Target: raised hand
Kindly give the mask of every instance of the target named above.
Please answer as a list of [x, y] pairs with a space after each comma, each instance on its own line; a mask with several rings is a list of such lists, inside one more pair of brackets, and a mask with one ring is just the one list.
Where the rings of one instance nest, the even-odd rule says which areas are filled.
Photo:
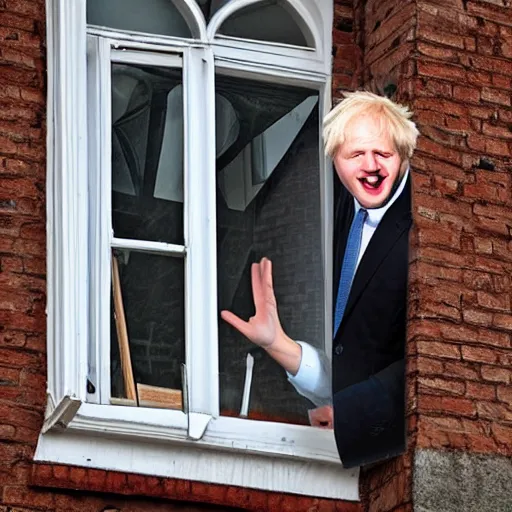
[[225, 310], [221, 311], [221, 317], [251, 341], [262, 348], [268, 349], [272, 348], [276, 341], [284, 335], [279, 319], [278, 314], [276, 301], [274, 293], [272, 275], [272, 263], [268, 258], [264, 258], [258, 263], [253, 263], [251, 269], [252, 290], [255, 307], [255, 314], [246, 322], [231, 312]]

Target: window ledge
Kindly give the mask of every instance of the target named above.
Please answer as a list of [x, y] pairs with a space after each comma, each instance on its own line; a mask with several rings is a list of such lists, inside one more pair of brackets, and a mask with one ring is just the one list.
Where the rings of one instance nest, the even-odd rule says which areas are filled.
[[354, 501], [359, 500], [358, 485], [359, 469], [345, 469], [339, 464], [251, 453], [246, 450], [236, 449], [209, 448], [191, 443], [183, 444], [162, 440], [142, 439], [129, 435], [120, 436], [97, 431], [96, 434], [70, 429], [60, 432], [53, 431], [40, 435], [34, 461], [70, 466], [175, 479], [182, 479], [192, 481], [308, 496]]

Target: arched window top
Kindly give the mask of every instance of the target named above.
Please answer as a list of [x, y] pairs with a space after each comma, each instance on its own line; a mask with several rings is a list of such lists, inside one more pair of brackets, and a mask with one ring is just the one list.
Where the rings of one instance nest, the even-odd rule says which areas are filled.
[[170, 0], [87, 0], [87, 23], [107, 27], [124, 30], [185, 38], [197, 37], [198, 33], [194, 35], [181, 10]]
[[[260, 0], [255, 2], [245, 2], [245, 6], [241, 7], [224, 18], [216, 32], [219, 36], [229, 36], [244, 39], [285, 44], [293, 46], [315, 48], [314, 38], [308, 24], [290, 2], [285, 0]], [[197, 0], [202, 6], [204, 14], [209, 3], [209, 8], [205, 13], [211, 15], [221, 8], [228, 4], [233, 4], [233, 0]]]

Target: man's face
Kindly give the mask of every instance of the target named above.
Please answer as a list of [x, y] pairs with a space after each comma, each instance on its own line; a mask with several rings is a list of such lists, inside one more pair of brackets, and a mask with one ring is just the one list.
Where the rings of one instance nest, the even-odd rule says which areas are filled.
[[396, 190], [407, 168], [407, 162], [402, 161], [390, 137], [373, 117], [365, 115], [352, 120], [347, 127], [345, 141], [338, 149], [334, 159], [334, 164], [338, 175], [342, 183], [364, 208], [369, 209], [378, 208], [385, 205], [391, 198]]

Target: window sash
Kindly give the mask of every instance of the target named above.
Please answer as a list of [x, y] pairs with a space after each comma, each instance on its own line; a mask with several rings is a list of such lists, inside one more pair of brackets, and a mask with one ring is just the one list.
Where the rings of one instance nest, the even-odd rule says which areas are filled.
[[[100, 112], [99, 116], [94, 116], [90, 125], [91, 193], [91, 320], [90, 379], [99, 393], [88, 397], [91, 403], [110, 404], [110, 345], [103, 340], [110, 339], [109, 289], [110, 283], [111, 247], [140, 250], [145, 252], [186, 256], [185, 330], [186, 356], [186, 413], [200, 415], [189, 417], [189, 429], [194, 427], [194, 421], [204, 429], [210, 418], [219, 416], [217, 293], [215, 172], [215, 145], [203, 142], [215, 140], [214, 93], [214, 73], [242, 75], [247, 78], [263, 79], [293, 85], [304, 85], [304, 81], [295, 77], [265, 77], [253, 70], [238, 73], [220, 61], [214, 70], [212, 50], [201, 48], [168, 48], [169, 54], [146, 52], [146, 44], [132, 44], [122, 51], [116, 50], [122, 43], [118, 41], [89, 35], [89, 91], [90, 111]], [[110, 99], [111, 62], [135, 63], [174, 67], [182, 61], [176, 54], [183, 54], [184, 124], [184, 198], [185, 246], [180, 245], [115, 238], [112, 233], [111, 216], [111, 133]], [[330, 185], [325, 160], [321, 165], [321, 177], [324, 268], [330, 268], [328, 245], [330, 237], [327, 220], [330, 216]], [[319, 107], [325, 104], [325, 89], [320, 79], [307, 84], [320, 91]], [[325, 293], [326, 326], [330, 325], [330, 308], [329, 294]], [[330, 348], [330, 329], [326, 327], [325, 345], [328, 352]], [[326, 292], [331, 287], [327, 281]], [[193, 321], [201, 317], [201, 322]]]
[[[103, 342], [110, 338], [109, 292], [110, 250], [114, 247], [185, 257], [185, 298], [186, 392], [188, 413], [218, 416], [218, 365], [216, 299], [215, 154], [212, 144], [205, 148], [203, 141], [215, 139], [213, 88], [213, 58], [211, 50], [200, 48], [167, 48], [168, 54], [139, 51], [132, 49], [120, 51], [115, 49], [117, 42], [89, 35], [89, 55], [91, 74], [89, 85], [90, 111], [100, 113], [91, 123], [90, 131], [101, 135], [91, 134], [91, 201], [93, 205], [93, 228], [91, 232], [92, 258], [91, 321], [94, 330], [91, 368], [91, 378], [96, 379], [96, 389], [100, 389], [100, 396], [92, 402], [108, 404], [110, 397], [110, 344]], [[118, 62], [181, 68], [182, 59], [175, 54], [183, 54], [184, 126], [184, 246], [139, 240], [118, 239], [113, 236], [111, 221], [111, 62]], [[201, 425], [207, 418], [194, 416], [196, 422]], [[189, 418], [189, 429], [194, 428], [193, 421]], [[193, 321], [199, 317], [201, 322]]]

